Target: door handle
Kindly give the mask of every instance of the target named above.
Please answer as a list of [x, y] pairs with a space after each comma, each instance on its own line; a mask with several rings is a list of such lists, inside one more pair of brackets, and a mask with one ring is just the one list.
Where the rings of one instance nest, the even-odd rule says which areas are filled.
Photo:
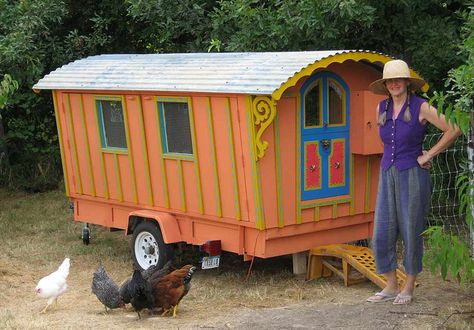
[[330, 140], [326, 139], [322, 139], [324, 140], [321, 140], [322, 145], [324, 150], [327, 150], [329, 148], [330, 144]]
[[337, 160], [334, 164], [334, 168], [337, 169], [341, 168], [340, 167], [340, 162], [337, 162]]

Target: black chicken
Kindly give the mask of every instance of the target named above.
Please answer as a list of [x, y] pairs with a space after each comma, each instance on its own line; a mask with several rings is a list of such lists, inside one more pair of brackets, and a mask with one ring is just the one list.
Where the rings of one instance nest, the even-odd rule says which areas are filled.
[[[143, 278], [149, 281], [152, 279], [157, 279], [170, 273], [173, 269], [171, 261], [168, 261], [161, 269], [154, 265], [145, 270], [141, 272]], [[126, 304], [131, 302], [131, 296], [129, 286], [131, 279], [132, 278], [128, 278], [122, 283], [119, 291], [122, 301]]]
[[93, 275], [92, 284], [92, 292], [96, 295], [99, 300], [104, 306], [107, 313], [107, 308], [113, 309], [125, 306], [121, 298], [120, 299], [119, 289], [117, 285], [109, 276], [106, 272], [104, 267], [101, 264]]
[[128, 284], [128, 292], [130, 296], [130, 302], [136, 312], [137, 312], [139, 320], [141, 318], [140, 313], [141, 310], [146, 308], [151, 310], [153, 309], [154, 303], [151, 284], [144, 278], [139, 270], [135, 270], [129, 283]]

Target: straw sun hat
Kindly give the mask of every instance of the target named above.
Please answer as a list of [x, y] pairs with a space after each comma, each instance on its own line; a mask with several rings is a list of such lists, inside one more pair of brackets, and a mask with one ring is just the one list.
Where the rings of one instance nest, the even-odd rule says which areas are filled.
[[383, 74], [383, 78], [375, 81], [369, 85], [369, 90], [377, 94], [385, 95], [390, 94], [385, 86], [385, 81], [389, 79], [400, 78], [405, 78], [409, 80], [409, 89], [414, 91], [422, 87], [425, 83], [424, 79], [412, 77], [407, 63], [402, 60], [392, 60], [384, 64]]

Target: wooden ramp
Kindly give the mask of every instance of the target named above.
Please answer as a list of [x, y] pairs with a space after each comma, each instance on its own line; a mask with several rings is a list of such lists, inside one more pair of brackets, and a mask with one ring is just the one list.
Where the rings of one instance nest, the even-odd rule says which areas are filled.
[[[332, 274], [336, 274], [344, 280], [345, 287], [347, 286], [369, 280], [384, 289], [386, 285], [386, 279], [382, 276], [375, 273], [375, 263], [371, 249], [366, 247], [362, 247], [345, 244], [333, 244], [313, 248], [309, 251], [307, 275], [306, 278], [308, 280], [331, 276]], [[402, 270], [397, 270], [397, 278], [401, 288], [406, 280], [406, 275]]]

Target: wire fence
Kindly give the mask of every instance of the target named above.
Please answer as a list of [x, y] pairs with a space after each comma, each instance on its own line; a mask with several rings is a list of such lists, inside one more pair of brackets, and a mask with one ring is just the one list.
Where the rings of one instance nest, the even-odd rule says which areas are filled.
[[[431, 205], [428, 217], [428, 226], [443, 226], [446, 233], [457, 236], [470, 246], [473, 238], [471, 231], [466, 221], [466, 216], [465, 212], [460, 212], [459, 198], [456, 186], [456, 180], [463, 172], [461, 165], [463, 161], [468, 159], [467, 150], [467, 139], [461, 136], [453, 146], [433, 159], [433, 165], [431, 170], [432, 188]], [[437, 142], [442, 134], [438, 133], [427, 135], [424, 142], [424, 149], [427, 150]]]

